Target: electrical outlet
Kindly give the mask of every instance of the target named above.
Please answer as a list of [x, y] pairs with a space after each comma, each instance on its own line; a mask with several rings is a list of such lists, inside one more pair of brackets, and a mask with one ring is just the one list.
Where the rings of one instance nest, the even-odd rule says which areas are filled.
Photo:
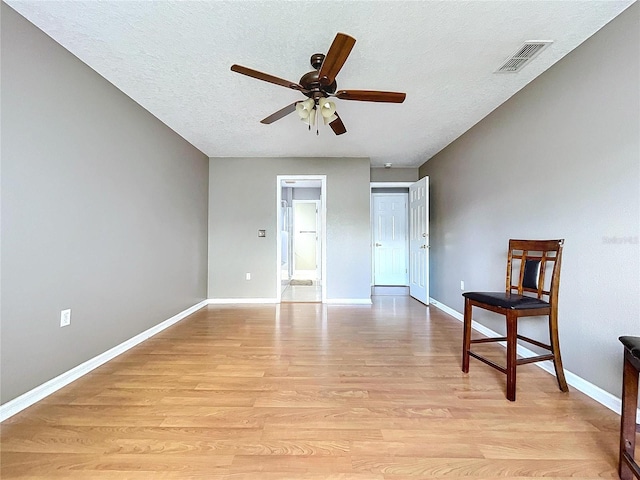
[[464, 282], [465, 281], [460, 281], [460, 288], [462, 292], [465, 289]]
[[61, 310], [60, 321], [60, 327], [64, 327], [70, 325], [71, 315], [71, 309]]
[[245, 278], [247, 280], [251, 280], [251, 273], [246, 273]]

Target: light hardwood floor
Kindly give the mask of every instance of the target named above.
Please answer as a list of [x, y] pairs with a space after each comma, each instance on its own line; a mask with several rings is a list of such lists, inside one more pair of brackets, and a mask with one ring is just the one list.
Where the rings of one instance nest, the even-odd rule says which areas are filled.
[[[403, 296], [375, 296], [373, 306], [329, 306], [309, 303], [255, 306], [209, 306], [1, 424], [1, 479], [75, 479], [350, 480], [446, 479], [464, 477], [479, 479], [581, 479], [616, 478], [619, 416], [575, 390], [566, 395], [558, 390], [555, 378], [530, 364], [519, 368], [517, 402], [505, 400], [505, 376], [479, 362], [473, 362], [468, 376], [460, 372], [462, 324], [441, 312]], [[505, 350], [495, 344], [486, 347], [500, 357]]]
[[316, 303], [322, 301], [322, 288], [317, 281], [313, 281], [313, 285], [309, 286], [290, 285], [286, 285], [286, 287], [282, 293], [281, 298], [281, 302], [286, 303], [294, 302], [295, 303]]

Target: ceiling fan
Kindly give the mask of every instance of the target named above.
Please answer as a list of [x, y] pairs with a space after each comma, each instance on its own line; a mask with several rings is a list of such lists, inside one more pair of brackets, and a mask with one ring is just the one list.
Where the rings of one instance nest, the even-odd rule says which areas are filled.
[[337, 90], [335, 78], [344, 64], [356, 41], [353, 37], [338, 32], [326, 56], [320, 53], [312, 55], [310, 61], [314, 70], [303, 75], [298, 83], [293, 82], [236, 64], [232, 65], [231, 71], [264, 81], [299, 91], [309, 98], [303, 101], [297, 101], [283, 108], [260, 121], [264, 124], [270, 124], [296, 111], [302, 120], [311, 127], [314, 123], [319, 112], [325, 124], [329, 124], [336, 135], [344, 134], [346, 129], [341, 119], [337, 114], [334, 103], [328, 100], [329, 96], [344, 100], [350, 100], [376, 102], [401, 103], [405, 100], [406, 93], [368, 90]]

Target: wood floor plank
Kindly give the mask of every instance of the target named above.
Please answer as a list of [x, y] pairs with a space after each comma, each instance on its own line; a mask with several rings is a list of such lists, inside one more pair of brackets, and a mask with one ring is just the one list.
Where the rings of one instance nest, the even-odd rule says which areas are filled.
[[381, 473], [387, 477], [391, 478], [395, 475], [402, 475], [417, 478], [430, 478], [434, 477], [449, 478], [471, 477], [482, 478], [489, 476], [505, 478], [563, 477], [580, 478], [584, 476], [594, 476], [598, 478], [616, 478], [610, 473], [613, 467], [608, 461], [591, 459], [581, 460], [511, 459], [507, 460], [485, 459], [432, 458], [422, 457], [402, 457], [398, 456], [390, 457], [378, 456], [376, 457], [353, 457], [353, 463], [354, 471], [359, 472]]
[[[461, 322], [405, 296], [376, 296], [372, 306], [304, 304], [261, 305], [223, 305], [206, 307], [6, 421], [0, 425], [0, 476], [4, 479], [63, 479], [352, 480], [385, 480], [473, 478], [488, 480], [577, 479], [616, 478], [619, 417], [579, 392], [561, 393], [553, 377], [532, 365], [518, 372], [518, 402], [506, 401], [504, 376], [480, 363], [472, 363], [469, 375], [460, 371]], [[498, 361], [504, 358], [504, 349], [496, 345], [481, 346]]]
[[89, 478], [97, 471], [110, 471], [120, 474], [131, 471], [145, 471], [150, 477], [157, 472], [180, 472], [186, 476], [194, 472], [201, 472], [208, 471], [211, 475], [228, 473], [233, 457], [229, 455], [165, 455], [133, 454], [125, 453], [113, 455], [77, 454], [67, 453], [63, 455], [55, 453], [41, 453], [34, 455], [30, 453], [14, 452], [2, 452], [2, 478], [10, 478], [27, 470], [36, 475], [42, 475], [46, 478], [50, 472], [70, 472], [85, 471], [85, 478]]

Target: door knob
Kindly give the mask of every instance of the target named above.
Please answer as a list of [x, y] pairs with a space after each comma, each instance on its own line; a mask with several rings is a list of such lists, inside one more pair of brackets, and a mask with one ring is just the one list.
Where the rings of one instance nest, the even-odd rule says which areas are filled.
[[380, 243], [375, 243], [375, 246], [382, 246], [382, 244]]

